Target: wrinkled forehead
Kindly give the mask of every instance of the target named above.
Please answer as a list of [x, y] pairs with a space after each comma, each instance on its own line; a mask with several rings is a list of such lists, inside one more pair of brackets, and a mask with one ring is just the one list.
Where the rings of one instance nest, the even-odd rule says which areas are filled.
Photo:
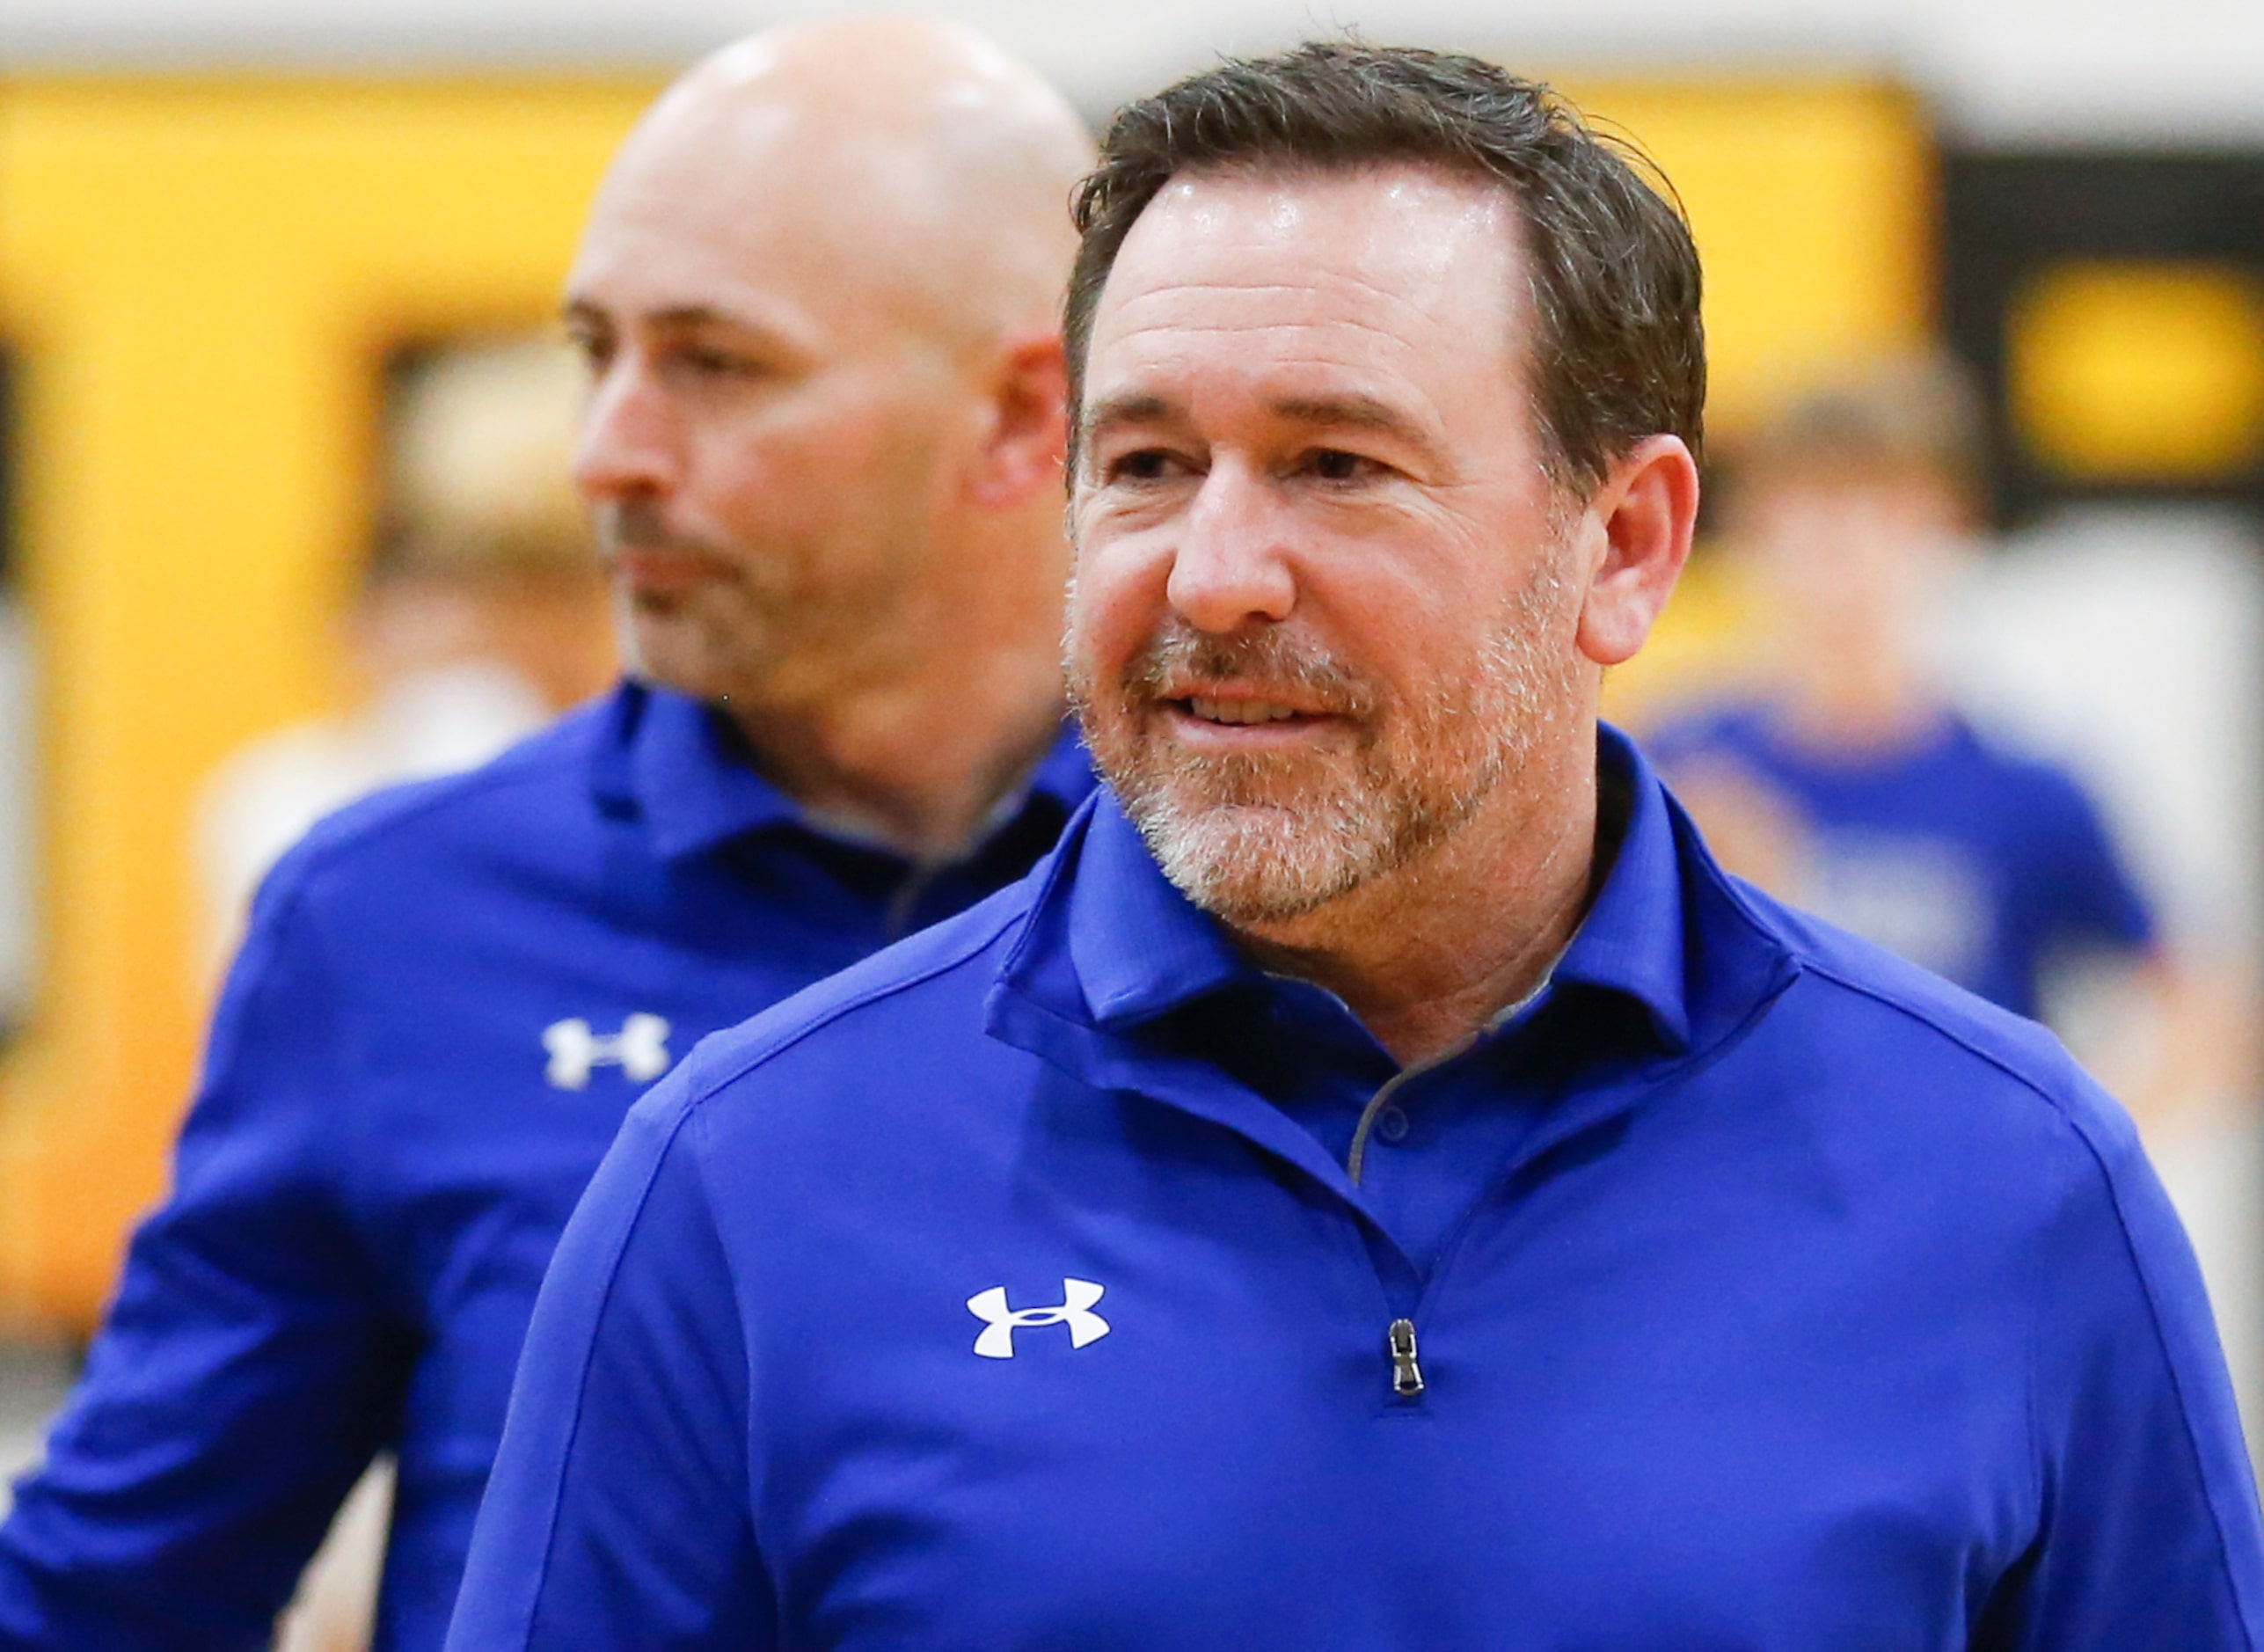
[[1500, 183], [1433, 167], [1399, 164], [1344, 170], [1225, 170], [1179, 174], [1166, 185], [1128, 230], [1099, 299], [1087, 362], [1087, 397], [1102, 392], [1104, 379], [1161, 349], [1201, 355], [1202, 340], [1243, 347], [1265, 339], [1270, 354], [1288, 361], [1308, 350], [1413, 365], [1458, 360], [1482, 371], [1516, 370], [1525, 263], [1515, 201]]
[[1307, 264], [1376, 283], [1378, 292], [1426, 291], [1475, 262], [1487, 274], [1502, 274], [1519, 249], [1518, 215], [1507, 188], [1494, 180], [1427, 165], [1400, 164], [1342, 168], [1245, 166], [1180, 172], [1165, 184], [1132, 226], [1118, 255], [1109, 285], [1118, 289], [1150, 276], [1150, 266], [1201, 262], [1206, 274], [1231, 274], [1230, 263], [1262, 267]]

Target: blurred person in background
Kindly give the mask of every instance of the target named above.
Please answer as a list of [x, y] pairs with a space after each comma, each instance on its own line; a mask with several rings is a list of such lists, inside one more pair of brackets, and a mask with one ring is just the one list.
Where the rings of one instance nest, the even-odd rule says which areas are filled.
[[1789, 403], [1732, 457], [1726, 495], [1726, 553], [1738, 559], [1762, 609], [1759, 669], [1730, 697], [1681, 710], [1647, 733], [1647, 743], [1729, 868], [2019, 1014], [2052, 1020], [2149, 1127], [2208, 1097], [2246, 1093], [2244, 1040], [2217, 992], [2173, 959], [2098, 806], [2074, 776], [1974, 727], [1945, 690], [1932, 643], [1942, 606], [1969, 556], [1980, 523], [1982, 430], [1973, 391], [1952, 362], [1932, 357], [1889, 362], [1824, 383]]
[[416, 368], [391, 412], [386, 445], [390, 527], [362, 579], [342, 637], [353, 703], [347, 712], [283, 728], [234, 753], [210, 777], [197, 808], [197, 862], [204, 903], [203, 960], [215, 972], [233, 953], [253, 891], [273, 862], [322, 816], [384, 784], [471, 768], [607, 686], [616, 669], [608, 586], [569, 474], [581, 371], [571, 351], [544, 340], [516, 340], [451, 347]]
[[1056, 304], [1075, 243], [1064, 205], [1092, 151], [1080, 121], [1051, 88], [977, 38], [941, 24], [865, 20], [760, 35], [706, 59], [662, 97], [625, 143], [601, 189], [568, 285], [566, 323], [591, 372], [574, 469], [614, 585], [630, 681], [482, 770], [386, 792], [318, 825], [266, 878], [219, 1006], [167, 1202], [140, 1230], [84, 1373], [0, 1534], [0, 1648], [227, 1648], [259, 1647], [340, 1500], [379, 1451], [398, 1462], [375, 1643], [390, 1650], [440, 1645], [536, 1290], [559, 1232], [632, 1099], [702, 1037], [1021, 876], [1092, 784], [1087, 759], [1063, 721], [1059, 665], [1064, 373]]

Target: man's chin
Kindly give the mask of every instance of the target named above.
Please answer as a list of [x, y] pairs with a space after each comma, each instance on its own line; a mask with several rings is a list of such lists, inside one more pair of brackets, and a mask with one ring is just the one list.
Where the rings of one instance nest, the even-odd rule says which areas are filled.
[[1331, 874], [1318, 878], [1289, 874], [1276, 866], [1256, 866], [1245, 861], [1165, 867], [1167, 876], [1192, 903], [1232, 929], [1265, 932], [1309, 917], [1350, 894], [1360, 880]]
[[1175, 806], [1133, 810], [1133, 818], [1166, 877], [1194, 904], [1229, 925], [1245, 927], [1280, 924], [1305, 917], [1345, 895], [1364, 880], [1363, 858], [1316, 829], [1311, 815], [1283, 806], [1233, 804], [1192, 810]]
[[701, 630], [677, 618], [632, 609], [619, 628], [624, 661], [632, 672], [644, 681], [710, 703], [728, 699], [745, 676], [709, 642]]

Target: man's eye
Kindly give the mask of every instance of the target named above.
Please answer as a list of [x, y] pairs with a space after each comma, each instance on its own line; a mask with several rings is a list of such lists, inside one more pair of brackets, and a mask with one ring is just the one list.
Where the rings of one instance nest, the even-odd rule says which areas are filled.
[[758, 357], [724, 347], [690, 342], [680, 342], [666, 349], [661, 357], [661, 371], [690, 382], [756, 380], [765, 375], [765, 363]]
[[1321, 479], [1330, 481], [1351, 481], [1363, 479], [1380, 468], [1375, 462], [1361, 455], [1340, 450], [1316, 450], [1308, 461], [1311, 472]]
[[1162, 479], [1170, 473], [1172, 460], [1168, 451], [1158, 449], [1132, 450], [1110, 460], [1106, 469], [1107, 479], [1112, 481], [1151, 481]]
[[680, 359], [684, 366], [700, 375], [715, 376], [748, 376], [756, 371], [756, 365], [746, 358], [721, 349], [696, 347], [687, 348], [681, 353]]
[[595, 333], [576, 333], [569, 335], [567, 342], [593, 376], [602, 374], [611, 360], [614, 352], [611, 340]]

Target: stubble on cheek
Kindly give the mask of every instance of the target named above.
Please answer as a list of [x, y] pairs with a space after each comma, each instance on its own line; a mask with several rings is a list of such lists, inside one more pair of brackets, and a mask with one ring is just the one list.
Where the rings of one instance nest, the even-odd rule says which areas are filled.
[[[1570, 657], [1555, 658], [1566, 599], [1559, 563], [1545, 558], [1458, 678], [1436, 678], [1406, 694], [1389, 694], [1339, 660], [1299, 647], [1278, 632], [1227, 640], [1179, 630], [1159, 635], [1109, 683], [1099, 683], [1070, 649], [1071, 698], [1100, 769], [1168, 878], [1196, 905], [1231, 924], [1253, 925], [1301, 918], [1377, 877], [1411, 865], [1456, 831], [1570, 712], [1574, 692]], [[1351, 742], [1260, 755], [1195, 751], [1172, 737], [1161, 695], [1187, 693], [1188, 683], [1232, 678], [1279, 687], [1296, 685], [1343, 718], [1355, 736]]]
[[[1223, 640], [1176, 625], [1158, 635], [1109, 684], [1100, 684], [1071, 657], [1071, 698], [1096, 758], [1126, 811], [1169, 879], [1197, 905], [1231, 923], [1256, 923], [1297, 916], [1340, 895], [1371, 858], [1364, 846], [1403, 835], [1378, 809], [1390, 790], [1376, 770], [1378, 743], [1392, 713], [1376, 690], [1340, 661], [1274, 632]], [[1209, 686], [1230, 681], [1292, 694], [1299, 704], [1326, 711], [1352, 738], [1270, 753], [1218, 753], [1194, 749], [1173, 736], [1169, 705]]]

